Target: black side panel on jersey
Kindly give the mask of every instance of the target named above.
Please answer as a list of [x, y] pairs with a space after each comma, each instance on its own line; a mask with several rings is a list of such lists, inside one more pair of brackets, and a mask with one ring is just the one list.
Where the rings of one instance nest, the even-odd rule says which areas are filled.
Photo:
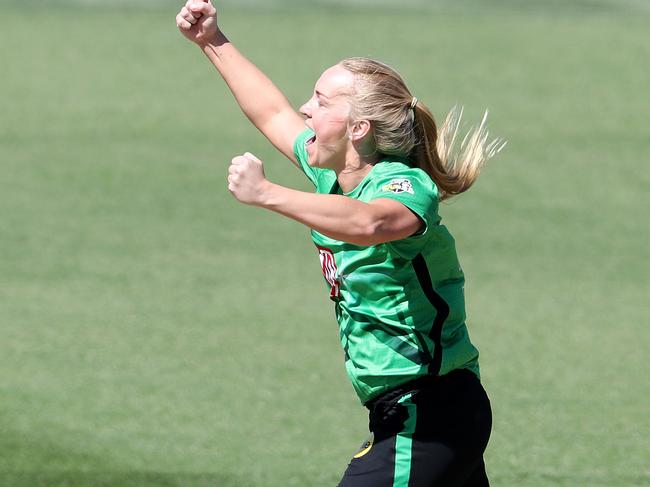
[[442, 349], [441, 338], [443, 325], [449, 314], [449, 306], [439, 294], [434, 289], [428, 269], [424, 258], [420, 252], [412, 261], [413, 266], [420, 285], [427, 298], [436, 311], [436, 315], [433, 322], [429, 335], [434, 344], [434, 350], [433, 359], [429, 365], [429, 374], [434, 375], [438, 375], [441, 367], [442, 359]]

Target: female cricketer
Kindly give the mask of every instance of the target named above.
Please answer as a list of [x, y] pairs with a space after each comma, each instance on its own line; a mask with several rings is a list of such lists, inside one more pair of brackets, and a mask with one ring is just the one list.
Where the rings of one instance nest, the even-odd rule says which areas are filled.
[[216, 9], [209, 0], [188, 0], [175, 19], [182, 35], [199, 46], [224, 79], [248, 119], [315, 185], [315, 193], [306, 193], [274, 184], [266, 179], [260, 159], [249, 153], [233, 158], [228, 173], [228, 189], [239, 202], [272, 210], [310, 227], [339, 324], [346, 371], [362, 403], [368, 408], [371, 437], [351, 460], [339, 485], [345, 487], [488, 486], [483, 456], [491, 430], [491, 406], [479, 379], [478, 352], [470, 341], [465, 323], [464, 276], [456, 255], [455, 242], [438, 214], [439, 202], [470, 188], [485, 161], [503, 146], [499, 141], [488, 142], [484, 121], [467, 136], [458, 154], [453, 148], [461, 113], [453, 109], [439, 131], [428, 108], [411, 94], [399, 74], [385, 64], [366, 58], [348, 58], [324, 71], [316, 83], [310, 99], [296, 112], [275, 85], [234, 47], [218, 27]]

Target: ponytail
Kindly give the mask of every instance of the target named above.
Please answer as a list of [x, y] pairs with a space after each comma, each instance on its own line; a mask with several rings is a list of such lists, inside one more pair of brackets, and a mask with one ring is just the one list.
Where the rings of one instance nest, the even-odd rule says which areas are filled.
[[438, 132], [433, 116], [425, 105], [418, 101], [414, 109], [415, 115], [414, 129], [418, 140], [411, 154], [418, 167], [424, 170], [438, 186], [440, 200], [442, 201], [464, 192], [472, 186], [486, 162], [500, 151], [507, 143], [501, 139], [497, 138], [488, 142], [488, 131], [486, 127], [487, 110], [480, 124], [470, 129], [463, 139], [458, 150], [455, 146], [464, 108], [456, 106], [451, 109]]
[[351, 118], [359, 120], [367, 120], [372, 123], [375, 151], [378, 156], [394, 156], [407, 157], [428, 174], [438, 187], [440, 200], [448, 199], [469, 189], [477, 178], [483, 165], [506, 145], [502, 139], [489, 140], [486, 126], [487, 112], [478, 126], [472, 128], [464, 138], [457, 151], [455, 144], [463, 112], [462, 108], [455, 107], [449, 112], [439, 132], [430, 110], [411, 94], [400, 75], [392, 68], [378, 61], [366, 58], [347, 58], [339, 63], [355, 76], [354, 91], [349, 96], [351, 107]]

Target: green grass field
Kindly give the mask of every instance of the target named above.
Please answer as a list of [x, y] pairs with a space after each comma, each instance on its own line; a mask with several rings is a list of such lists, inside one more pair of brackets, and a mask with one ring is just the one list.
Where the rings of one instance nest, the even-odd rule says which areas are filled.
[[[334, 486], [366, 432], [367, 418], [345, 376], [336, 325], [307, 229], [273, 214], [237, 204], [225, 188], [226, 167], [232, 156], [249, 150], [264, 159], [271, 180], [307, 190], [309, 185], [250, 127], [207, 60], [177, 33], [174, 18], [180, 1], [63, 1], [0, 2], [1, 77], [0, 87], [0, 486]], [[259, 4], [230, 0], [221, 8], [222, 29], [299, 104], [308, 97], [321, 70], [350, 55], [371, 55], [394, 65], [440, 119], [454, 103], [463, 103], [471, 120], [489, 107], [493, 132], [510, 140], [505, 152], [490, 164], [474, 189], [443, 207], [442, 217], [455, 235], [466, 274], [470, 333], [481, 351], [482, 376], [494, 408], [494, 430], [485, 458], [493, 486], [650, 486], [649, 361], [649, 235], [650, 71], [650, 2], [641, 0], [550, 2], [408, 0], [398, 9], [396, 2], [288, 1]]]

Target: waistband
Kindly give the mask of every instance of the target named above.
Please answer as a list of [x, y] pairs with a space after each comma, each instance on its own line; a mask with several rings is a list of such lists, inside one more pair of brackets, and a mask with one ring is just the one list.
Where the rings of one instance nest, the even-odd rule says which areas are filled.
[[390, 403], [395, 401], [407, 394], [417, 392], [425, 389], [432, 390], [439, 386], [451, 384], [459, 380], [469, 379], [478, 381], [478, 377], [471, 371], [467, 369], [455, 369], [444, 375], [424, 375], [387, 391], [379, 396], [369, 401], [363, 405], [371, 411], [376, 409], [378, 405]]

